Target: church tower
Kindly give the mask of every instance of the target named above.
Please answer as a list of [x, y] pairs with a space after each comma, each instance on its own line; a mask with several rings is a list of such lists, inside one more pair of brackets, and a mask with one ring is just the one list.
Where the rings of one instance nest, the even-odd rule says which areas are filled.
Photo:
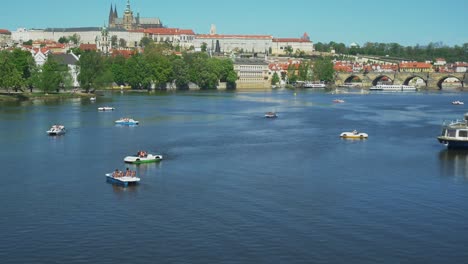
[[109, 32], [105, 25], [104, 26], [101, 31], [101, 36], [96, 36], [96, 44], [97, 48], [101, 53], [105, 55], [109, 55], [111, 46], [111, 40], [109, 37]]
[[130, 2], [131, 1], [127, 0], [127, 5], [126, 9], [124, 13], [123, 20], [123, 26], [126, 30], [130, 30], [134, 29], [133, 20], [134, 20], [133, 13], [131, 10], [130, 6]]
[[109, 16], [108, 23], [108, 24], [111, 28], [114, 23], [114, 14], [115, 14], [113, 10], [112, 4], [111, 4]]

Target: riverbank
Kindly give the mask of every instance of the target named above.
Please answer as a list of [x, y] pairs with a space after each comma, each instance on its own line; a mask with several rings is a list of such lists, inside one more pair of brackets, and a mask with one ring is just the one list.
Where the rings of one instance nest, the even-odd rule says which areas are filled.
[[74, 92], [61, 92], [57, 93], [29, 92], [25, 92], [21, 93], [15, 92], [9, 93], [0, 93], [0, 102], [5, 102], [24, 101], [36, 99], [51, 100], [57, 100], [75, 98], [88, 98], [96, 96], [95, 94], [84, 93]]

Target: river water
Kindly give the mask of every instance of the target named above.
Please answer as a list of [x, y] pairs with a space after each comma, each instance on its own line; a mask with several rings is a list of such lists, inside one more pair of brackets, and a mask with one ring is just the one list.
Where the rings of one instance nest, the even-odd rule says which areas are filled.
[[[93, 103], [83, 99], [58, 102], [38, 101], [0, 105], [0, 157], [3, 182], [0, 186], [0, 262], [5, 263], [360, 263], [462, 263], [468, 260], [468, 152], [447, 150], [435, 140], [443, 120], [462, 118], [468, 108], [450, 104], [455, 100], [468, 100], [468, 95], [463, 93], [392, 93], [332, 95], [324, 91], [280, 91], [262, 92], [192, 92], [151, 95], [135, 94], [107, 94]], [[164, 154], [162, 163], [127, 167], [137, 171], [142, 180], [139, 186], [124, 188], [106, 183], [105, 173], [126, 167], [122, 158], [140, 150]], [[369, 140], [341, 140], [338, 134], [355, 129], [368, 133]], [[53, 123], [61, 123], [69, 129], [65, 136], [49, 137], [45, 132]], [[113, 121], [124, 116], [130, 116], [141, 122], [138, 127], [117, 127]], [[115, 106], [115, 112], [97, 112], [97, 106]], [[277, 111], [278, 119], [264, 119], [266, 111]], [[334, 98], [345, 99], [344, 104], [332, 104]]]

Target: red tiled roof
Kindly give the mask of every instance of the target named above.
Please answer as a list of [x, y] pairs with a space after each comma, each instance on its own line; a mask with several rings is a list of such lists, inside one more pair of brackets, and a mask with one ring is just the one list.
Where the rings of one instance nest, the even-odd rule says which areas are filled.
[[97, 49], [97, 45], [95, 44], [80, 44], [79, 49], [84, 50], [89, 50], [96, 51]]
[[298, 38], [275, 38], [274, 37], [273, 42], [288, 42], [305, 43], [309, 43], [312, 41], [306, 40], [308, 39]]
[[272, 39], [272, 36], [268, 35], [220, 35], [216, 34], [212, 35], [208, 34], [199, 34], [195, 36], [200, 39], [236, 39], [234, 38], [243, 39]]
[[144, 30], [144, 33], [149, 34], [171, 35], [195, 35], [195, 34], [192, 29], [188, 29], [168, 28], [150, 28]]
[[8, 30], [4, 29], [0, 29], [0, 34], [10, 34], [12, 33]]
[[128, 58], [134, 55], [135, 55], [136, 51], [132, 50], [118, 50], [114, 49], [113, 51], [112, 49], [112, 56], [115, 56], [113, 57], [120, 55], [126, 58]]
[[418, 62], [410, 62], [408, 63], [400, 63], [400, 68], [432, 68], [432, 65], [428, 63]]
[[335, 65], [334, 68], [335, 71], [342, 72], [351, 72], [353, 71], [351, 67], [350, 66], [340, 65]]

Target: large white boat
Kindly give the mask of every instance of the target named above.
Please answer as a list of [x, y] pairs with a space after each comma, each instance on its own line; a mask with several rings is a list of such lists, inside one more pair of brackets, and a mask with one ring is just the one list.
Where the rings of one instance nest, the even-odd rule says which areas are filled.
[[369, 88], [370, 91], [415, 91], [418, 89], [414, 86], [410, 85], [400, 85], [388, 84], [378, 83], [378, 84], [374, 86]]
[[304, 88], [326, 88], [326, 84], [323, 82], [305, 82], [303, 85]]
[[468, 149], [468, 112], [464, 116], [464, 120], [458, 120], [446, 122], [443, 123], [441, 135], [438, 137], [438, 141], [443, 144], [450, 148], [455, 148]]

